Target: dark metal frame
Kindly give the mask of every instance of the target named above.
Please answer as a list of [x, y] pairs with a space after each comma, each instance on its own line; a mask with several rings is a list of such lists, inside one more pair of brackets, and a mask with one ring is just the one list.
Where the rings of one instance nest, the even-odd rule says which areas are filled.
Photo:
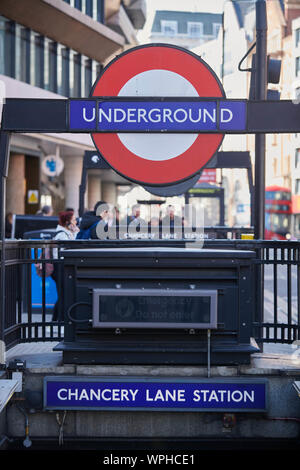
[[[201, 102], [206, 101], [234, 101], [245, 102], [247, 111], [246, 128], [243, 130], [195, 130], [180, 131], [168, 130], [154, 131], [152, 130], [146, 131], [152, 133], [186, 133], [213, 134], [254, 134], [277, 133], [295, 133], [300, 131], [300, 105], [290, 100], [271, 101], [261, 100], [252, 101], [240, 100], [226, 100], [226, 98], [191, 98], [187, 99], [178, 97], [172, 98], [159, 97], [154, 99], [145, 97], [145, 98], [128, 97], [124, 98], [112, 97], [99, 97], [96, 99], [77, 99], [86, 102], [89, 101], [95, 102], [100, 101], [139, 101], [148, 102], [161, 100], [165, 102], [178, 101], [197, 101]], [[64, 133], [68, 132], [77, 133], [102, 133], [98, 130], [92, 129], [84, 129], [78, 130], [69, 128], [69, 105], [70, 101], [76, 101], [76, 99], [45, 99], [7, 98], [3, 107], [2, 130], [7, 131], [20, 132], [24, 133], [29, 132], [49, 132]], [[134, 133], [145, 132], [145, 131], [115, 129], [111, 131], [106, 130], [102, 132]], [[282, 118], [283, 114], [285, 117], [284, 121]]]
[[187, 289], [168, 289], [167, 291], [164, 289], [156, 289], [142, 288], [126, 289], [126, 296], [142, 297], [143, 296], [180, 296], [203, 297], [210, 297], [210, 322], [205, 323], [197, 322], [188, 323], [178, 322], [125, 322], [107, 322], [99, 321], [99, 298], [101, 294], [107, 296], [124, 296], [124, 290], [106, 289], [93, 289], [93, 327], [98, 328], [147, 328], [166, 328], [170, 329], [177, 328], [194, 328], [209, 329], [217, 328], [217, 290], [202, 290], [196, 289], [192, 291]]

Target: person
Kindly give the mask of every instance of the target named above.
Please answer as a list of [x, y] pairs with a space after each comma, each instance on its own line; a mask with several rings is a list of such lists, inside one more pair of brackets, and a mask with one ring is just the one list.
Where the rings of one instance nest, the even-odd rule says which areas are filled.
[[12, 230], [12, 220], [13, 214], [10, 212], [9, 214], [8, 212], [5, 218], [5, 238], [11, 238]]
[[140, 205], [138, 204], [136, 204], [132, 206], [132, 211], [131, 215], [128, 215], [127, 218], [127, 225], [131, 223], [130, 222], [134, 221], [140, 217]]
[[106, 230], [108, 221], [109, 213], [109, 205], [104, 201], [99, 201], [94, 205], [94, 210], [85, 212], [82, 217], [79, 228], [80, 229], [77, 235], [76, 239], [99, 239], [96, 229], [99, 222], [103, 223], [105, 227], [104, 230]]
[[44, 205], [36, 214], [36, 215], [51, 216], [53, 215], [53, 209], [52, 207], [48, 205]]
[[122, 225], [126, 225], [127, 227], [133, 222], [138, 227], [141, 225], [139, 224], [146, 225], [146, 223], [140, 216], [141, 211], [140, 209], [140, 205], [138, 204], [136, 204], [132, 206], [131, 214], [126, 216], [124, 220], [123, 218]]
[[174, 206], [168, 204], [165, 217], [162, 218], [162, 224], [165, 225], [170, 226], [170, 228], [174, 229], [174, 226], [181, 226], [182, 224], [182, 218], [178, 216], [175, 215], [175, 210]]
[[[74, 240], [79, 229], [76, 223], [76, 219], [73, 211], [64, 211], [59, 213], [59, 222], [56, 228], [56, 235], [54, 236], [54, 240]], [[57, 295], [59, 295], [59, 286], [62, 281], [62, 276], [63, 275], [59, 276], [59, 271], [60, 265], [57, 263], [53, 263], [53, 271], [51, 276], [56, 285]], [[54, 307], [52, 321], [58, 321], [58, 304], [59, 300], [58, 297]], [[57, 249], [53, 249], [53, 258], [58, 258]]]
[[76, 236], [79, 231], [79, 229], [77, 225], [75, 215], [73, 211], [64, 211], [59, 213], [59, 222], [56, 228], [56, 234], [54, 238], [56, 240], [73, 240], [77, 237]]

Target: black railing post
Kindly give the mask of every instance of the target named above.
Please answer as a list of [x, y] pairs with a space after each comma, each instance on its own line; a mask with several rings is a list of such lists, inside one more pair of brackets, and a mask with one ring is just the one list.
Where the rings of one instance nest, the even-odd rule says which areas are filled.
[[10, 135], [8, 132], [0, 131], [0, 228], [1, 250], [1, 280], [0, 313], [0, 340], [4, 341], [5, 321], [5, 309], [6, 295], [5, 272], [5, 213], [6, 191], [6, 180], [8, 173], [9, 151]]

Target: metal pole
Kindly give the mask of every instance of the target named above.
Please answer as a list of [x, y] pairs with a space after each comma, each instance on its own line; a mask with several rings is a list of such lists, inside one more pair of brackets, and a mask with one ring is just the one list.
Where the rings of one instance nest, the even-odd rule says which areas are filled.
[[[255, 76], [255, 100], [265, 100], [267, 92], [267, 25], [266, 4], [265, 0], [257, 0], [256, 5], [256, 62], [255, 67], [256, 71]], [[265, 134], [255, 134], [255, 212], [254, 235], [256, 239], [264, 239], [265, 225]]]
[[6, 180], [8, 172], [9, 152], [10, 133], [2, 131], [0, 133], [0, 228], [1, 250], [1, 289], [0, 312], [0, 340], [4, 341], [5, 319], [5, 302], [6, 298], [5, 293], [5, 224], [5, 219], [6, 185]]
[[[256, 46], [255, 69], [255, 100], [265, 100], [267, 93], [267, 19], [266, 4], [265, 0], [257, 0], [256, 5]], [[255, 170], [254, 223], [254, 239], [265, 239], [265, 149], [265, 134], [255, 134]], [[257, 295], [256, 310], [256, 320], [261, 326], [264, 319], [264, 266], [261, 264], [256, 266], [256, 291]], [[256, 254], [260, 260], [263, 255], [263, 250], [259, 249]], [[263, 351], [263, 343], [258, 341], [259, 348]], [[260, 339], [261, 337], [261, 327], [260, 328]]]

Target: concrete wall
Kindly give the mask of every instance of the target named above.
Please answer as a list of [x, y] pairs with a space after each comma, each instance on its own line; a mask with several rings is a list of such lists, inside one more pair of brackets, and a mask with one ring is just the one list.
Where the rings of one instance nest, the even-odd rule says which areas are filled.
[[[186, 412], [120, 411], [67, 411], [64, 428], [64, 438], [167, 438], [227, 438], [231, 439], [248, 438], [297, 438], [299, 434], [299, 422], [272, 418], [300, 418], [300, 402], [296, 392], [293, 387], [293, 381], [297, 379], [297, 375], [283, 375], [278, 371], [252, 368], [248, 366], [238, 367], [212, 367], [211, 372], [211, 377], [261, 377], [267, 378], [269, 382], [268, 399], [268, 410], [267, 414], [245, 413], [236, 413], [236, 425], [230, 430], [223, 427], [223, 413]], [[207, 369], [202, 367], [134, 366], [80, 366], [67, 365], [48, 369], [37, 369], [35, 373], [28, 371], [25, 377], [25, 390], [36, 391], [36, 397], [42, 398], [43, 376], [47, 375], [110, 376], [131, 377], [135, 376], [154, 377], [207, 377]], [[29, 414], [29, 432], [31, 438], [51, 437], [58, 440], [59, 428], [56, 417], [56, 412], [34, 411], [34, 406], [27, 403]], [[9, 435], [22, 438], [25, 429], [24, 418], [16, 406], [12, 405], [8, 409]]]

